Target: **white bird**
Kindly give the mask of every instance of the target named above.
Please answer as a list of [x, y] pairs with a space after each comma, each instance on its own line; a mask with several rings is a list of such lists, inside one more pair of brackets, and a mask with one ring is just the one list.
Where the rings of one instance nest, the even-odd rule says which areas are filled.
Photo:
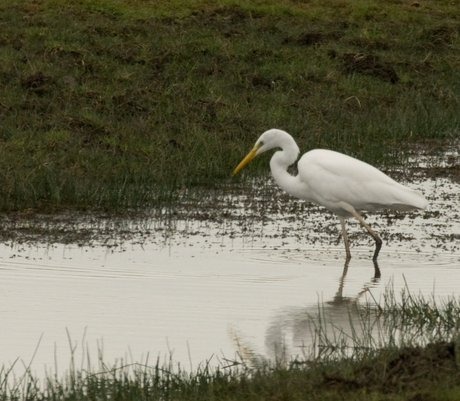
[[398, 183], [371, 165], [349, 156], [334, 151], [322, 149], [314, 149], [304, 154], [298, 162], [298, 176], [293, 176], [287, 172], [287, 168], [297, 160], [300, 150], [293, 138], [287, 132], [277, 129], [271, 129], [261, 134], [254, 147], [234, 170], [234, 175], [257, 155], [274, 148], [281, 148], [281, 151], [275, 152], [270, 161], [271, 172], [278, 185], [286, 192], [298, 198], [321, 205], [337, 215], [341, 224], [346, 253], [346, 261], [351, 258], [348, 238], [345, 225], [345, 219], [354, 216], [374, 239], [376, 244], [373, 260], [376, 261], [383, 242], [360, 215], [360, 211], [374, 212], [381, 209], [387, 209], [403, 211], [418, 210], [425, 210], [429, 202], [418, 192]]

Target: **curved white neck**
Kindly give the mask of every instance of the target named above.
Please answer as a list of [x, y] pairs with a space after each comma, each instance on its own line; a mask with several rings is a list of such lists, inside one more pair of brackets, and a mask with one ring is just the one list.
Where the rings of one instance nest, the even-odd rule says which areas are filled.
[[273, 156], [270, 161], [270, 166], [272, 174], [275, 180], [280, 187], [286, 192], [294, 196], [298, 196], [297, 192], [299, 189], [296, 178], [287, 172], [287, 168], [295, 162], [299, 153], [299, 149], [293, 140], [293, 144], [284, 147], [283, 151], [277, 151]]

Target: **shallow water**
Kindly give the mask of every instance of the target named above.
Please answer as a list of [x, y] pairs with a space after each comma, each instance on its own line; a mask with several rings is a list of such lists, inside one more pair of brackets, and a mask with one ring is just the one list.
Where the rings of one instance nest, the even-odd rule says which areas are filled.
[[[354, 299], [364, 300], [371, 295], [378, 300], [388, 285], [392, 285], [396, 294], [407, 284], [411, 292], [457, 297], [460, 280], [460, 185], [447, 179], [432, 179], [408, 184], [423, 191], [431, 203], [429, 212], [368, 216], [367, 220], [385, 241], [379, 259], [381, 278], [374, 278], [374, 267], [372, 263], [373, 243], [354, 221], [348, 223], [352, 256], [346, 277], [342, 277], [345, 256], [337, 219], [314, 206], [302, 207], [278, 194], [268, 200], [281, 205], [281, 209], [265, 214], [263, 218], [221, 219], [217, 221], [176, 219], [173, 225], [155, 221], [145, 223], [150, 233], [148, 240], [120, 241], [117, 246], [86, 246], [55, 244], [14, 244], [0, 246], [0, 362], [7, 368], [13, 365], [17, 376], [28, 366], [40, 377], [55, 373], [59, 376], [69, 368], [72, 348], [76, 367], [98, 366], [99, 357], [110, 366], [117, 360], [154, 364], [156, 360], [173, 361], [189, 371], [208, 360], [212, 364], [247, 353], [265, 358], [279, 357], [279, 349], [287, 358], [302, 354], [312, 338], [306, 315], [316, 313], [319, 301], [324, 302], [335, 325], [346, 325], [348, 320], [347, 305]], [[235, 199], [240, 215], [246, 202]]]

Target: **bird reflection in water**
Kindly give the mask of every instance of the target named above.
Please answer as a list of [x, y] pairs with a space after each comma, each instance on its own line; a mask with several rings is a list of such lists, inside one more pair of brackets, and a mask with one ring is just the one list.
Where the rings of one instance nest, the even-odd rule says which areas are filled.
[[374, 275], [368, 282], [364, 283], [362, 290], [354, 297], [345, 297], [343, 293], [350, 260], [346, 260], [342, 274], [339, 280], [339, 287], [334, 297], [330, 301], [322, 302], [306, 307], [292, 307], [279, 313], [268, 327], [265, 338], [265, 344], [269, 358], [280, 363], [285, 363], [297, 357], [305, 359], [315, 358], [328, 351], [330, 344], [341, 343], [346, 339], [350, 340], [356, 336], [364, 336], [367, 332], [368, 327], [363, 327], [360, 315], [358, 301], [368, 292], [379, 284], [381, 275], [378, 264], [374, 260]]

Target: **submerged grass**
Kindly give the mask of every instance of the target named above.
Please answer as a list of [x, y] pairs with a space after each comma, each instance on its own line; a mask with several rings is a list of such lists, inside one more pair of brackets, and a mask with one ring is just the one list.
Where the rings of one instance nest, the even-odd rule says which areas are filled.
[[326, 327], [335, 324], [329, 321], [320, 306], [318, 316], [311, 316], [319, 346], [313, 352], [291, 361], [278, 361], [273, 363], [243, 352], [234, 361], [223, 361], [217, 366], [208, 362], [189, 373], [171, 360], [163, 363], [158, 359], [152, 366], [148, 363], [126, 363], [121, 360], [109, 367], [100, 357], [96, 371], [92, 366], [89, 355], [81, 368], [76, 368], [75, 348], [72, 348], [71, 370], [62, 379], [51, 374], [43, 384], [28, 369], [22, 377], [13, 377], [13, 369], [4, 367], [0, 372], [0, 400], [57, 400], [117, 399], [130, 400], [297, 400], [457, 400], [460, 395], [460, 378], [458, 350], [460, 322], [460, 305], [458, 299], [452, 298], [436, 301], [434, 296], [429, 299], [412, 294], [406, 289], [399, 297], [388, 289], [382, 302], [371, 301], [363, 305], [350, 305], [349, 313], [359, 315], [359, 321], [352, 331], [355, 335], [348, 335], [339, 327], [328, 333]]
[[[0, 0], [0, 147], [2, 154], [0, 161], [0, 210], [50, 210], [63, 207], [115, 210], [173, 203], [182, 189], [218, 186], [228, 180], [234, 167], [263, 131], [276, 126], [292, 133], [304, 151], [316, 146], [336, 149], [379, 165], [403, 161], [405, 149], [416, 141], [459, 138], [459, 54], [460, 9], [450, 1], [428, 0], [423, 2], [387, 1], [240, 1], [236, 0], [159, 2], [115, 0], [106, 1]], [[247, 171], [267, 169], [265, 156]]]

